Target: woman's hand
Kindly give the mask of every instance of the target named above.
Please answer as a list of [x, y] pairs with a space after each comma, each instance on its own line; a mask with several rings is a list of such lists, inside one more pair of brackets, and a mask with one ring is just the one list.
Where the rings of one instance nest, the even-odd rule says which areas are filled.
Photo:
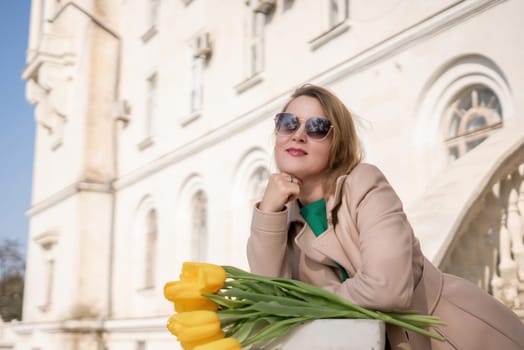
[[270, 176], [263, 198], [259, 205], [259, 209], [265, 212], [275, 212], [283, 210], [285, 204], [297, 198], [300, 192], [301, 181], [292, 175], [285, 173], [275, 173]]

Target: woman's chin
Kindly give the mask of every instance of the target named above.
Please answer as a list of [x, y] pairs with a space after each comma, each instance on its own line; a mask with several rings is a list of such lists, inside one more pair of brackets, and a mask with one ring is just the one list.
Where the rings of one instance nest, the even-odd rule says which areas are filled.
[[295, 168], [291, 167], [287, 166], [289, 167], [281, 167], [279, 168], [280, 172], [288, 174], [293, 176], [297, 178], [301, 178], [301, 176], [303, 173], [304, 172], [300, 169]]

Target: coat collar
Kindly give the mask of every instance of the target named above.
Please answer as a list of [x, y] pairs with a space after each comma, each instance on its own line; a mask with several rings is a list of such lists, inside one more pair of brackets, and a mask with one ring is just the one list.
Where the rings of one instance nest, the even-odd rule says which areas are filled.
[[[333, 222], [333, 212], [338, 206], [342, 200], [343, 188], [346, 179], [348, 175], [343, 175], [337, 178], [334, 194], [327, 198], [326, 205], [328, 225], [329, 227]], [[305, 221], [300, 212], [300, 207], [297, 200], [296, 200], [288, 204], [288, 222], [299, 222], [305, 225]]]
[[344, 184], [348, 175], [343, 175], [337, 178], [337, 179], [334, 193], [328, 199], [326, 205], [328, 217], [328, 224], [332, 224], [333, 222], [332, 218], [334, 210], [338, 207], [342, 199], [343, 190]]
[[336, 234], [333, 221], [333, 216], [336, 215], [336, 210], [341, 202], [342, 198], [344, 185], [347, 175], [343, 175], [338, 178], [336, 184], [334, 193], [327, 199], [326, 206], [328, 225], [328, 229], [318, 237], [315, 236], [300, 213], [300, 207], [296, 200], [288, 204], [288, 221], [301, 223], [300, 228], [295, 237], [295, 242], [304, 253], [310, 258], [324, 264], [335, 265], [335, 262], [340, 264], [352, 275], [356, 272], [356, 268], [349, 258], [347, 253], [344, 250]]

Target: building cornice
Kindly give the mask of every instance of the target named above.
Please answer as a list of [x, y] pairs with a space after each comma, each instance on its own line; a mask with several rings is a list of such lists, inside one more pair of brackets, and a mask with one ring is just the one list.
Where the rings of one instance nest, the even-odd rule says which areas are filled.
[[74, 183], [60, 190], [49, 196], [45, 199], [33, 205], [26, 213], [27, 217], [32, 217], [46, 210], [71, 197], [80, 192], [89, 192], [108, 193], [108, 194], [112, 192], [110, 183], [106, 183], [98, 182], [87, 180], [82, 180]]
[[166, 328], [166, 321], [169, 316], [168, 314], [167, 316], [148, 318], [117, 319], [110, 319], [105, 322], [105, 329], [111, 333], [122, 332], [128, 332], [139, 331], [143, 332], [152, 331], [164, 331]]
[[322, 84], [332, 83], [342, 78], [359, 71], [371, 64], [388, 58], [426, 39], [455, 26], [475, 15], [508, 0], [462, 0], [419, 22], [393, 35], [353, 56], [333, 67], [311, 78], [310, 81]]
[[[75, 54], [74, 53], [72, 39], [67, 37], [62, 37], [45, 33], [42, 37], [44, 45], [30, 55], [30, 59], [23, 71], [22, 78], [27, 80], [35, 75], [41, 65], [46, 62], [55, 63], [62, 65], [70, 65], [74, 63]], [[53, 17], [53, 18], [46, 20], [50, 23], [54, 23], [70, 7], [74, 8], [85, 15], [94, 23], [101, 28], [107, 33], [120, 41], [120, 35], [109, 25], [105, 23], [98, 17], [90, 13], [82, 7], [71, 0], [61, 7]]]
[[[463, 0], [416, 24], [392, 36], [325, 71], [306, 80], [309, 82], [323, 85], [335, 82], [341, 78], [357, 72], [369, 65], [378, 61], [388, 58], [428, 37], [433, 36], [462, 22], [474, 15], [507, 0]], [[115, 190], [120, 190], [134, 184], [151, 175], [165, 168], [197, 153], [244, 130], [248, 126], [261, 120], [267, 116], [267, 112], [278, 109], [288, 98], [290, 91], [286, 91], [281, 94], [273, 97], [249, 112], [244, 114], [214, 130], [160, 157], [141, 167], [135, 169], [119, 178], [114, 185]]]
[[61, 54], [57, 54], [44, 52], [38, 52], [33, 58], [25, 67], [22, 73], [22, 79], [27, 80], [34, 77], [38, 71], [41, 66], [45, 63], [54, 63], [54, 64], [66, 66], [74, 64], [74, 54], [69, 52], [65, 52]]
[[79, 320], [69, 320], [42, 322], [24, 322], [16, 323], [11, 325], [13, 331], [20, 335], [28, 335], [35, 332], [54, 333], [80, 333], [109, 332], [113, 333], [120, 332], [132, 332], [165, 331], [165, 327], [166, 321], [169, 315], [166, 316], [141, 318], [119, 319], [101, 319]]
[[75, 8], [89, 18], [98, 26], [109, 34], [118, 39], [120, 39], [120, 36], [115, 29], [114, 29], [97, 16], [91, 13], [73, 1], [69, 1], [61, 7], [54, 17], [48, 20], [48, 22], [52, 23], [56, 21], [65, 11], [67, 8], [71, 7]]
[[506, 126], [486, 139], [482, 144], [462, 157], [449, 164], [446, 170], [439, 175], [424, 194], [410, 207], [406, 208], [411, 224], [418, 237], [425, 256], [438, 266], [443, 262], [445, 255], [450, 249], [456, 234], [460, 232], [469, 214], [476, 205], [483, 207], [482, 199], [487, 192], [493, 191], [493, 187], [505, 177], [524, 163], [524, 136], [521, 131], [524, 127], [524, 120], [515, 120], [512, 124]]
[[151, 175], [167, 167], [193, 155], [213, 145], [245, 130], [251, 125], [267, 117], [268, 113], [278, 108], [288, 97], [287, 92], [277, 97], [275, 97], [263, 106], [257, 108], [232, 120], [204, 136], [196, 138], [189, 142], [139, 168], [136, 169], [118, 179], [114, 184], [115, 190], [119, 190], [134, 184]]

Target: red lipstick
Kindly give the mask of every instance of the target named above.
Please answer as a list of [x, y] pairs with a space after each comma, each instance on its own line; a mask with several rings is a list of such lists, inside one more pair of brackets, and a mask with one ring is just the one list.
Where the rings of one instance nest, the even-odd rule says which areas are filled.
[[307, 155], [307, 152], [302, 149], [298, 148], [291, 147], [291, 148], [286, 149], [286, 152], [292, 156], [295, 157], [299, 157]]

